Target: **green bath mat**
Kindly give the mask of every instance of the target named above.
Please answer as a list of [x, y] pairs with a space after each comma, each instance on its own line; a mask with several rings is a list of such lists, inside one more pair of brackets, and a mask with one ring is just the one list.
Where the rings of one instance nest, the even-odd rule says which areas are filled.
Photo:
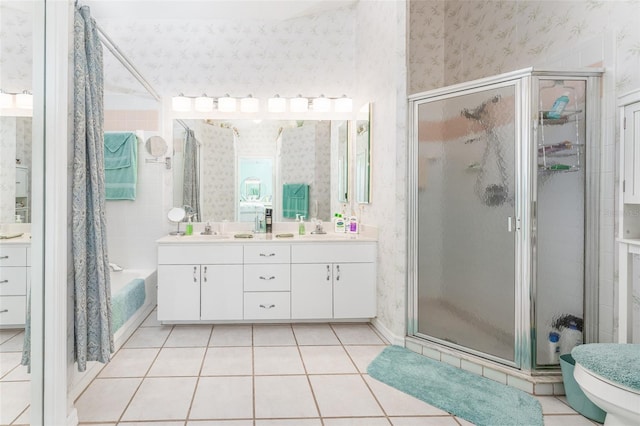
[[420, 355], [398, 346], [389, 346], [368, 366], [367, 372], [372, 377], [438, 408], [478, 425], [543, 425], [543, 418], [540, 404], [535, 398], [524, 392], [441, 362]]

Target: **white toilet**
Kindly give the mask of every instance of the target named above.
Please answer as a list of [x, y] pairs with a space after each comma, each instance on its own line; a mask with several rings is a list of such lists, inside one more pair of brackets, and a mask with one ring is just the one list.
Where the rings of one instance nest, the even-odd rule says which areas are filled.
[[620, 344], [589, 344], [578, 346], [571, 352], [576, 362], [574, 373], [574, 378], [582, 390], [589, 399], [607, 413], [604, 426], [623, 425], [640, 425], [640, 345]]

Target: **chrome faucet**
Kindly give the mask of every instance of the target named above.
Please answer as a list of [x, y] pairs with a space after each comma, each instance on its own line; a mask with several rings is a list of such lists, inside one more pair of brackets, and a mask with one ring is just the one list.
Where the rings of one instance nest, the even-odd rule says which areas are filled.
[[213, 235], [213, 233], [211, 225], [209, 221], [207, 221], [203, 232], [200, 233], [203, 235]]
[[263, 229], [264, 217], [260, 218], [261, 214], [257, 211], [255, 216], [254, 223], [254, 233], [260, 233], [264, 232]]
[[323, 229], [323, 225], [322, 220], [317, 220], [315, 227], [315, 229], [310, 233], [313, 234], [326, 234], [326, 233]]

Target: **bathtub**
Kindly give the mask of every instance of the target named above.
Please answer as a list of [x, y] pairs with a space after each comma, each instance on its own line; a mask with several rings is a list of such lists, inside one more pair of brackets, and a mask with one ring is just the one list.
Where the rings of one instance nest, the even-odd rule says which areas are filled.
[[114, 335], [114, 341], [116, 350], [124, 343], [155, 307], [157, 298], [156, 294], [157, 275], [155, 270], [133, 269], [127, 269], [117, 272], [111, 271], [110, 275], [111, 289], [112, 321], [112, 328]]

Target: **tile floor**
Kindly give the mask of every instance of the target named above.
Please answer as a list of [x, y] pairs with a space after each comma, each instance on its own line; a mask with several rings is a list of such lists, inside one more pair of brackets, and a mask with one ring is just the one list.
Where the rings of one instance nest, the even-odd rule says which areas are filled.
[[[470, 425], [470, 423], [398, 391], [369, 377], [365, 368], [387, 344], [369, 324], [220, 325], [188, 325], [164, 326], [155, 321], [155, 310], [117, 353], [75, 403], [81, 425], [124, 426], [158, 425], [163, 426], [304, 426], [452, 425]], [[0, 380], [2, 424], [27, 424], [29, 378], [19, 365], [21, 331], [0, 331]], [[594, 425], [566, 405], [564, 398], [540, 397], [546, 425]]]

